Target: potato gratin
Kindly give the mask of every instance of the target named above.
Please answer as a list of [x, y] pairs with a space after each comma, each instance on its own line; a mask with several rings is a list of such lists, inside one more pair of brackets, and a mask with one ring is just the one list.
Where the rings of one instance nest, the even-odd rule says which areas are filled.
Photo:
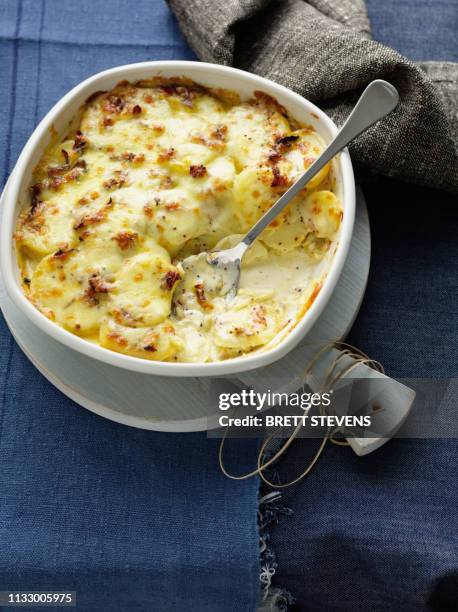
[[29, 299], [46, 317], [73, 333], [109, 349], [137, 357], [163, 361], [204, 362], [224, 360], [267, 348], [284, 336], [306, 312], [319, 292], [326, 267], [319, 265], [333, 244], [343, 214], [335, 193], [332, 166], [325, 167], [254, 244], [244, 258], [239, 292], [233, 302], [214, 293], [205, 274], [193, 278], [185, 275], [179, 261], [191, 254], [232, 246], [314, 160], [325, 146], [312, 127], [298, 125], [274, 99], [260, 92], [244, 103], [231, 92], [210, 90], [184, 79], [120, 84], [110, 92], [100, 92], [90, 97], [65, 140], [49, 147], [34, 172], [31, 199], [20, 216], [15, 234], [24, 291]]

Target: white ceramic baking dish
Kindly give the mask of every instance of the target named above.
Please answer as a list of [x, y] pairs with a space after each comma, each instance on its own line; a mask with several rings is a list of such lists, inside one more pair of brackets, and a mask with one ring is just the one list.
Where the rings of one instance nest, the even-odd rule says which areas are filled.
[[63, 136], [68, 129], [69, 124], [89, 96], [98, 91], [111, 89], [121, 80], [135, 81], [157, 76], [170, 77], [186, 76], [203, 85], [235, 91], [243, 98], [249, 97], [258, 89], [275, 97], [294, 118], [313, 127], [328, 143], [336, 133], [337, 128], [330, 118], [313, 104], [284, 87], [252, 74], [232, 68], [199, 62], [164, 61], [160, 62], [147, 62], [116, 67], [92, 76], [67, 93], [48, 113], [36, 128], [22, 151], [8, 183], [1, 216], [0, 253], [1, 272], [7, 292], [13, 301], [35, 325], [70, 349], [118, 367], [139, 372], [165, 376], [223, 376], [264, 366], [283, 357], [302, 340], [322, 312], [334, 289], [344, 266], [352, 236], [355, 212], [355, 188], [353, 171], [348, 151], [342, 152], [334, 163], [338, 195], [343, 205], [343, 218], [335, 246], [327, 261], [323, 285], [313, 304], [293, 329], [264, 350], [222, 362], [210, 363], [171, 363], [150, 361], [114, 352], [91, 343], [63, 329], [41, 314], [27, 299], [21, 289], [13, 239], [15, 225], [19, 211], [28, 199], [28, 190], [33, 170], [50, 140], [52, 130]]

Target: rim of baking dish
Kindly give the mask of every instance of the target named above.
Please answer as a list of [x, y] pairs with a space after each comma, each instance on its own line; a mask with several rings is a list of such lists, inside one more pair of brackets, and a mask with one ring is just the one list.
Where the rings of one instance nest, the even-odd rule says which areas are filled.
[[[176, 61], [153, 61], [120, 66], [98, 73], [83, 81], [61, 98], [39, 123], [23, 149], [5, 189], [5, 200], [1, 215], [0, 252], [0, 268], [7, 292], [14, 303], [31, 321], [47, 334], [70, 348], [94, 359], [125, 369], [150, 374], [175, 377], [225, 376], [266, 366], [280, 359], [296, 346], [312, 327], [323, 310], [336, 286], [346, 259], [352, 237], [355, 213], [355, 184], [350, 155], [346, 149], [340, 154], [337, 162], [340, 166], [342, 201], [344, 212], [338, 242], [320, 291], [309, 309], [290, 331], [274, 347], [219, 362], [197, 363], [152, 361], [115, 352], [93, 343], [66, 330], [50, 320], [31, 304], [23, 292], [19, 282], [13, 235], [16, 221], [20, 187], [24, 173], [28, 171], [33, 153], [43, 137], [50, 131], [57, 117], [76, 98], [84, 95], [84, 99], [97, 90], [97, 84], [100, 80], [112, 77], [121, 80], [139, 80], [160, 75], [161, 70], [177, 72], [176, 76], [185, 76], [193, 78], [193, 72], [205, 72], [208, 76], [226, 73], [234, 78], [233, 90], [237, 90], [237, 82], [252, 85], [254, 90], [261, 88], [275, 97], [279, 96], [301, 106], [330, 132], [334, 136], [337, 132], [337, 128], [332, 120], [314, 104], [283, 86], [264, 78], [235, 68], [200, 62]], [[135, 72], [148, 74], [136, 75]]]

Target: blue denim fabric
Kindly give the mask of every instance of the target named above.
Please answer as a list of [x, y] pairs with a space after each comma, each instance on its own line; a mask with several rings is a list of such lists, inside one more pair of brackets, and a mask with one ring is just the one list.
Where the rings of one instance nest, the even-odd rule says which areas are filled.
[[394, 48], [412, 60], [421, 61], [458, 61], [458, 46], [457, 42], [458, 20], [458, 0], [366, 0], [374, 38], [379, 41]]
[[[351, 449], [330, 445], [309, 477], [295, 490], [288, 490], [284, 495], [283, 503], [294, 511], [292, 517], [282, 517], [278, 526], [273, 529], [271, 542], [277, 557], [278, 567], [275, 582], [290, 589], [297, 603], [291, 612], [425, 612], [430, 609], [427, 603], [439, 579], [455, 573], [455, 593], [458, 589], [458, 545], [456, 515], [458, 500], [456, 484], [457, 445], [455, 440], [439, 441], [393, 440], [371, 455], [359, 459]], [[319, 441], [303, 440], [290, 451], [283, 465], [282, 473], [287, 479], [299, 473], [316, 450]], [[447, 612], [455, 608], [439, 607], [433, 612]]]
[[[217, 462], [217, 442], [201, 434], [161, 434], [133, 429], [107, 421], [75, 405], [51, 386], [27, 360], [12, 339], [2, 319], [0, 335], [0, 589], [77, 590], [78, 610], [93, 612], [157, 611], [162, 612], [225, 612], [254, 610], [259, 592], [259, 558], [256, 479], [235, 483], [221, 475]], [[194, 58], [183, 42], [165, 3], [160, 0], [112, 1], [7, 0], [0, 3], [0, 176], [3, 184], [29, 134], [43, 114], [70, 88], [89, 75], [114, 65], [154, 59]], [[234, 470], [247, 471], [254, 461], [255, 441], [243, 441], [234, 454]]]

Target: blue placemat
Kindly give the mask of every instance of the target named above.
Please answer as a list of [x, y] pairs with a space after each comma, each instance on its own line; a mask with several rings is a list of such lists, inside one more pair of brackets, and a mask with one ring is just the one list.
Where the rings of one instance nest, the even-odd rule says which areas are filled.
[[[87, 612], [166, 611], [191, 612], [253, 611], [259, 594], [259, 555], [256, 478], [238, 484], [223, 477], [217, 464], [217, 440], [208, 441], [205, 434], [160, 434], [137, 430], [103, 420], [75, 405], [51, 386], [28, 362], [12, 339], [2, 319], [0, 330], [0, 590], [77, 590], [78, 608]], [[192, 59], [163, 0], [108, 1], [7, 0], [0, 3], [0, 77], [0, 168], [2, 185], [25, 142], [41, 117], [65, 92], [87, 76], [111, 66], [147, 60]], [[234, 454], [235, 470], [245, 471], [253, 464], [256, 442], [245, 441]]]

